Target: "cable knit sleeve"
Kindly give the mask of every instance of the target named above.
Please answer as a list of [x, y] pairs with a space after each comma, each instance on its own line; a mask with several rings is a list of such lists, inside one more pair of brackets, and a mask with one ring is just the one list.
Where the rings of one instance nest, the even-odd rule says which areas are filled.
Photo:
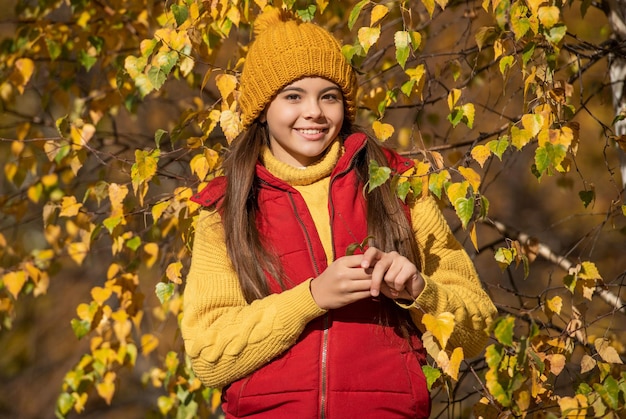
[[463, 346], [465, 358], [476, 356], [484, 349], [488, 336], [485, 330], [498, 312], [482, 287], [474, 266], [468, 255], [451, 231], [443, 215], [432, 197], [426, 197], [415, 201], [412, 205], [411, 212], [412, 223], [416, 236], [422, 265], [421, 269], [425, 282], [425, 288], [413, 305], [408, 307], [415, 323], [423, 329], [421, 320], [423, 313], [429, 313], [435, 316], [443, 312], [451, 312], [455, 317], [455, 328], [449, 342], [452, 347]]
[[190, 356], [194, 372], [205, 385], [212, 388], [220, 388], [254, 371], [292, 346], [308, 322], [326, 312], [317, 306], [311, 295], [308, 281], [279, 294], [274, 294], [247, 304], [240, 290], [238, 279], [228, 258], [220, 216], [216, 211], [203, 210], [198, 220], [194, 242], [190, 271], [186, 279], [183, 315], [181, 327], [186, 352]]

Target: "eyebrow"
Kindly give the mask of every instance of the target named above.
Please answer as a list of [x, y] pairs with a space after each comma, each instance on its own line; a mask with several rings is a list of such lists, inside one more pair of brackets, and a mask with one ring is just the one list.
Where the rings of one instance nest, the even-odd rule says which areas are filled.
[[[288, 91], [294, 91], [302, 93], [306, 93], [306, 90], [302, 88], [294, 86], [287, 86], [281, 90], [280, 93], [282, 93]], [[325, 93], [329, 91], [334, 90], [341, 92], [341, 89], [337, 86], [330, 86], [321, 90], [320, 93]]]

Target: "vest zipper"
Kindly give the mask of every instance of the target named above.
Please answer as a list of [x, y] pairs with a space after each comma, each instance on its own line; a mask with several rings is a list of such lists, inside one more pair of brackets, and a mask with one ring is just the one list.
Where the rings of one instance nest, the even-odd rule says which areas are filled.
[[[319, 405], [320, 409], [319, 415], [320, 419], [326, 419], [326, 411], [327, 372], [328, 338], [329, 323], [330, 323], [328, 312], [323, 317], [323, 332], [322, 343], [321, 366], [320, 395]], [[312, 261], [315, 274], [319, 276], [321, 272], [315, 258], [309, 232], [306, 228], [303, 221], [298, 212], [292, 192], [287, 192], [291, 204], [297, 221], [301, 226], [306, 238], [308, 250]]]

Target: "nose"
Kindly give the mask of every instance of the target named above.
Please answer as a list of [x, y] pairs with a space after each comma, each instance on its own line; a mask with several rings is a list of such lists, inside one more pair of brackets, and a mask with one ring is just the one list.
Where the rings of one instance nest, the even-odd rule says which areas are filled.
[[306, 106], [303, 113], [304, 117], [310, 119], [318, 119], [323, 115], [323, 111], [317, 99], [312, 98], [306, 102]]

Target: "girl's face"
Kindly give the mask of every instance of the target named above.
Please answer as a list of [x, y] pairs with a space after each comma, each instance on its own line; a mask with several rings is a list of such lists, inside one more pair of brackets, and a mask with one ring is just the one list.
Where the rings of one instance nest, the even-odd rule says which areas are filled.
[[341, 89], [334, 83], [319, 77], [307, 77], [294, 82], [283, 88], [269, 104], [263, 117], [268, 126], [270, 141], [270, 148], [273, 154], [278, 160], [295, 167], [307, 166], [317, 161], [327, 148], [339, 134], [344, 118], [344, 107]]

